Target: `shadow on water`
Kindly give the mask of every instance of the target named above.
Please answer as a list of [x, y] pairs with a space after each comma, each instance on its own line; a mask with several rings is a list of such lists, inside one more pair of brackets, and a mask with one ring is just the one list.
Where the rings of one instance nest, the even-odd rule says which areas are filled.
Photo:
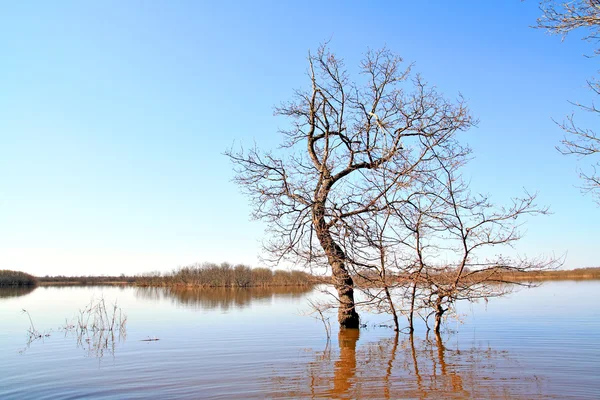
[[265, 384], [275, 392], [269, 397], [334, 398], [381, 398], [385, 399], [408, 398], [444, 398], [452, 399], [475, 398], [498, 399], [520, 399], [543, 398], [543, 381], [523, 368], [507, 352], [496, 351], [489, 347], [474, 346], [459, 348], [451, 348], [444, 343], [441, 336], [420, 338], [399, 335], [374, 342], [358, 345], [360, 335], [358, 330], [339, 331], [337, 349], [327, 348], [320, 352], [312, 352], [314, 360], [308, 362], [302, 370], [293, 374], [275, 377]]
[[0, 298], [7, 298], [23, 296], [32, 292], [37, 288], [34, 286], [22, 286], [16, 287], [0, 287]]
[[277, 287], [227, 288], [214, 288], [174, 287], [140, 287], [136, 288], [136, 296], [141, 299], [158, 301], [165, 300], [170, 300], [177, 305], [195, 309], [206, 310], [216, 310], [227, 311], [233, 309], [243, 309], [248, 307], [253, 303], [264, 301], [268, 302], [285, 299], [297, 299], [310, 293], [314, 289], [310, 287], [287, 286]]

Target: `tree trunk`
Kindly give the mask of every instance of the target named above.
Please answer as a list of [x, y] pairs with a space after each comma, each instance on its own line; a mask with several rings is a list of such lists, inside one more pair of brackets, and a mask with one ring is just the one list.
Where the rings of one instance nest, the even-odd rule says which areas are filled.
[[353, 281], [345, 265], [346, 256], [342, 249], [333, 239], [326, 224], [325, 215], [324, 200], [313, 205], [313, 221], [316, 235], [327, 257], [332, 270], [332, 282], [338, 294], [339, 303], [338, 314], [338, 320], [341, 329], [359, 329], [359, 316], [355, 309], [355, 305], [353, 287]]
[[442, 307], [441, 303], [438, 301], [436, 305], [435, 314], [435, 320], [434, 331], [436, 335], [440, 333], [441, 325], [441, 320], [443, 315], [446, 310]]
[[337, 291], [340, 304], [338, 308], [338, 321], [341, 329], [359, 329], [359, 316], [355, 309], [354, 295], [353, 290], [353, 281], [345, 267], [343, 262], [335, 261], [331, 263], [332, 269], [332, 278], [334, 286]]
[[[392, 297], [386, 282], [384, 282], [384, 289], [388, 302], [393, 319], [395, 328], [394, 329], [397, 333], [400, 331], [398, 318], [397, 314]], [[411, 318], [411, 323], [410, 332], [412, 332], [412, 315]]]
[[416, 294], [417, 282], [415, 281], [412, 286], [410, 304], [410, 309], [408, 318], [409, 326], [409, 332], [411, 335], [414, 331], [414, 314], [415, 308]]

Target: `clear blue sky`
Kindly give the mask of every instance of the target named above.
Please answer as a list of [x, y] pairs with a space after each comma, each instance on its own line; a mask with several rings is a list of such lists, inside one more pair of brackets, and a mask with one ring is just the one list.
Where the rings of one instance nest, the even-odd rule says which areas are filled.
[[499, 204], [526, 189], [539, 192], [539, 203], [551, 206], [554, 215], [529, 219], [519, 251], [527, 255], [568, 253], [565, 267], [599, 266], [598, 242], [600, 209], [577, 189], [576, 159], [559, 155], [554, 147], [563, 135], [550, 118], [561, 120], [576, 109], [567, 100], [589, 102], [593, 99], [584, 82], [598, 71], [598, 59], [582, 57], [592, 53], [592, 45], [574, 36], [561, 43], [561, 39], [530, 28], [540, 14], [535, 1], [381, 2], [262, 1], [216, 2], [188, 1], [19, 1], [2, 3], [0, 16], [0, 269], [15, 269], [37, 274], [108, 274], [166, 270], [197, 261], [242, 262], [257, 266], [263, 225], [249, 219], [250, 206], [232, 182], [231, 164], [221, 153], [234, 142], [275, 148], [281, 138], [276, 130], [286, 122], [272, 116], [273, 106], [290, 98], [294, 89], [306, 86], [306, 58], [308, 50], [331, 38], [331, 48], [353, 67], [367, 48], [386, 46], [416, 65], [415, 69], [449, 98], [463, 93], [480, 124], [461, 137], [472, 146], [476, 158], [465, 171], [475, 191], [489, 193]]

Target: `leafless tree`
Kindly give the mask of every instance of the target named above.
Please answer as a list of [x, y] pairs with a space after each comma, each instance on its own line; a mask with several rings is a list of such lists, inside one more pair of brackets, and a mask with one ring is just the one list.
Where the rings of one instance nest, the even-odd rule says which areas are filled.
[[[574, 116], [570, 115], [565, 122], [559, 123], [559, 125], [568, 135], [561, 140], [561, 145], [557, 147], [558, 151], [566, 155], [575, 155], [580, 157], [600, 155], [600, 136], [593, 130], [577, 126], [574, 120]], [[597, 161], [590, 166], [589, 172], [582, 170], [579, 171], [580, 178], [585, 182], [581, 188], [584, 193], [591, 193], [596, 203], [600, 205], [600, 161]], [[595, 105], [587, 106], [580, 104], [576, 104], [580, 109], [591, 112], [596, 113], [600, 116], [600, 111]], [[597, 95], [600, 94], [600, 85], [596, 82], [588, 82], [589, 86]]]
[[[549, 0], [543, 0], [540, 5], [543, 14], [537, 21], [537, 28], [544, 29], [550, 33], [564, 36], [575, 30], [582, 30], [586, 32], [582, 39], [596, 43], [600, 42], [600, 0], [579, 0], [559, 3]], [[595, 130], [579, 127], [574, 120], [574, 116], [570, 115], [564, 122], [558, 124], [567, 134], [557, 148], [561, 153], [583, 157], [588, 156], [597, 156], [600, 152], [600, 137]], [[589, 173], [580, 169], [580, 177], [584, 180], [583, 191], [592, 193], [596, 202], [600, 205], [600, 177], [599, 173], [600, 161], [591, 164]], [[599, 116], [600, 111], [593, 103], [591, 106], [578, 103], [573, 104], [583, 110]], [[600, 94], [600, 84], [593, 78], [587, 82], [588, 86], [595, 95]], [[594, 55], [600, 55], [600, 48], [594, 49]]]
[[[600, 39], [600, 0], [578, 0], [558, 2], [554, 0], [542, 0], [540, 4], [542, 15], [537, 21], [537, 28], [545, 29], [550, 33], [565, 36], [572, 31], [580, 28], [584, 28], [589, 32], [582, 38], [587, 41], [598, 42]], [[595, 49], [594, 54], [600, 54], [600, 49]]]
[[[236, 180], [253, 204], [253, 216], [268, 223], [269, 237], [266, 248], [278, 262], [285, 257], [309, 265], [330, 266], [339, 304], [338, 320], [342, 328], [359, 328], [359, 320], [354, 301], [354, 284], [350, 271], [353, 256], [344, 244], [353, 233], [353, 223], [359, 218], [367, 220], [386, 211], [384, 196], [396, 187], [410, 184], [433, 155], [433, 150], [452, 142], [457, 131], [469, 128], [474, 122], [462, 100], [447, 101], [418, 76], [411, 73], [411, 66], [404, 66], [402, 59], [385, 49], [367, 52], [360, 64], [357, 81], [351, 80], [342, 60], [336, 56], [324, 45], [314, 54], [309, 54], [308, 89], [295, 91], [295, 99], [276, 108], [276, 114], [289, 118], [290, 126], [282, 131], [286, 139], [277, 153], [255, 149], [226, 152], [235, 165]], [[376, 177], [383, 172], [390, 178], [382, 183]]]
[[[392, 314], [396, 331], [400, 329], [398, 313], [406, 314], [408, 322], [408, 332], [414, 331], [414, 315], [421, 315], [426, 322], [430, 316], [434, 317], [434, 331], [439, 333], [443, 315], [454, 310], [455, 303], [462, 300], [473, 301], [500, 296], [510, 292], [514, 285], [528, 285], [513, 279], [510, 273], [551, 269], [561, 263], [553, 258], [524, 259], [499, 255], [486, 257], [486, 249], [510, 246], [522, 237], [519, 230], [523, 217], [547, 213], [547, 209], [536, 205], [535, 196], [526, 192], [522, 198], [515, 198], [508, 207], [499, 207], [493, 204], [487, 196], [473, 195], [460, 175], [460, 169], [468, 159], [469, 149], [454, 144], [434, 149], [427, 167], [410, 186], [397, 186], [386, 194], [387, 210], [367, 220], [353, 221], [354, 231], [359, 231], [345, 246], [353, 249], [347, 253], [352, 255], [351, 263], [357, 276], [360, 289], [364, 291], [367, 303], [378, 311]], [[378, 177], [384, 182], [384, 174]]]
[[[440, 169], [435, 155], [423, 163], [420, 175], [415, 175], [411, 185], [398, 185], [384, 196], [385, 211], [368, 219], [355, 219], [352, 224], [352, 235], [344, 240], [343, 244], [351, 258], [350, 266], [357, 279], [357, 288], [363, 292], [365, 299], [364, 306], [377, 313], [387, 313], [392, 316], [395, 330], [400, 331], [399, 313], [405, 315], [408, 320], [408, 331], [413, 332], [413, 318], [421, 304], [417, 300], [422, 291], [419, 287], [427, 266], [426, 256], [435, 256], [434, 252], [429, 250], [435, 249], [436, 245], [430, 242], [429, 234], [442, 227], [433, 226], [427, 216], [434, 213], [440, 202], [435, 188], [431, 186], [431, 178]], [[468, 153], [468, 149], [454, 145], [445, 147], [446, 155], [458, 163]], [[379, 177], [383, 182], [388, 178], [383, 172]]]
[[425, 271], [426, 306], [430, 307], [435, 318], [434, 331], [439, 332], [443, 315], [454, 307], [455, 302], [462, 300], [473, 301], [500, 296], [510, 292], [514, 285], [522, 285], [526, 283], [509, 280], [507, 272], [537, 271], [553, 268], [559, 265], [560, 261], [553, 258], [544, 258], [530, 259], [497, 255], [491, 256], [485, 255], [486, 249], [494, 248], [497, 253], [499, 248], [511, 246], [522, 238], [520, 227], [524, 216], [547, 214], [548, 210], [535, 204], [536, 195], [525, 192], [521, 198], [513, 198], [509, 206], [497, 206], [486, 196], [472, 194], [467, 185], [461, 178], [456, 167], [442, 163], [439, 184], [442, 207], [434, 217], [432, 224], [438, 224], [440, 233], [435, 240], [440, 242], [448, 260], [440, 266], [428, 265]]

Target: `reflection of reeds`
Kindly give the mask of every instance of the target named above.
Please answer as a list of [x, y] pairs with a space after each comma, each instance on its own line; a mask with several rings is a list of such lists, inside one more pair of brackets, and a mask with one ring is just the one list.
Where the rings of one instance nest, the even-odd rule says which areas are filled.
[[127, 320], [126, 316], [122, 312], [121, 308], [117, 306], [116, 302], [113, 304], [112, 309], [108, 309], [104, 297], [99, 300], [92, 299], [88, 305], [84, 309], [79, 311], [76, 328], [83, 333], [92, 332], [107, 332], [124, 331]]
[[42, 338], [44, 336], [49, 336], [48, 332], [43, 334], [36, 329], [32, 319], [31, 316], [27, 310], [23, 309], [22, 308], [22, 313], [26, 314], [30, 322], [30, 326], [28, 329], [28, 343], [30, 343], [35, 340]]
[[127, 318], [122, 312], [121, 308], [117, 306], [116, 301], [109, 309], [103, 297], [98, 300], [92, 299], [88, 305], [82, 310], [80, 310], [77, 318], [76, 325], [68, 324], [63, 328], [66, 332], [70, 331], [76, 333], [78, 346], [88, 351], [88, 355], [100, 358], [103, 357], [105, 351], [114, 356], [116, 342], [126, 339], [126, 326]]

